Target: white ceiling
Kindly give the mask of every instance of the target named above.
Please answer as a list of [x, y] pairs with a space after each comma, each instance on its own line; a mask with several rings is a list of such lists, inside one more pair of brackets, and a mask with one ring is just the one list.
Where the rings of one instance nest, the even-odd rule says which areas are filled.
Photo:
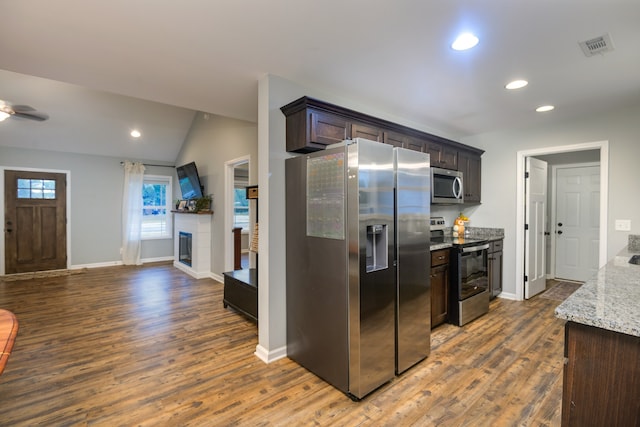
[[[12, 72], [0, 72], [0, 98], [48, 112], [52, 119], [42, 123], [11, 119], [0, 124], [0, 144], [174, 161], [194, 114], [169, 105], [252, 121], [257, 120], [257, 81], [266, 74], [273, 74], [346, 97], [451, 135], [462, 136], [522, 126], [544, 126], [548, 123], [630, 105], [640, 100], [640, 0], [448, 0], [444, 1], [408, 0], [187, 0], [183, 1], [133, 0], [90, 1], [78, 0], [47, 0], [15, 1], [0, 0], [0, 68]], [[616, 50], [587, 59], [577, 43], [609, 32]], [[472, 30], [481, 38], [478, 46], [469, 52], [453, 52], [448, 46], [459, 30]], [[530, 80], [528, 88], [508, 93], [502, 86], [515, 77]], [[143, 138], [134, 144], [122, 130], [142, 126]], [[557, 107], [552, 113], [534, 113], [534, 107], [550, 103]], [[167, 105], [159, 105], [130, 98], [134, 97]], [[58, 81], [36, 79], [15, 73]]]

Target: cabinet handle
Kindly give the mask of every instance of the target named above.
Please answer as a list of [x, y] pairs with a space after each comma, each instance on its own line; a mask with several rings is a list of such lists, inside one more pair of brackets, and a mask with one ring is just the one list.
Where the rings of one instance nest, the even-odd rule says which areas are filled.
[[446, 257], [442, 256], [439, 256], [438, 259], [440, 260], [442, 260]]

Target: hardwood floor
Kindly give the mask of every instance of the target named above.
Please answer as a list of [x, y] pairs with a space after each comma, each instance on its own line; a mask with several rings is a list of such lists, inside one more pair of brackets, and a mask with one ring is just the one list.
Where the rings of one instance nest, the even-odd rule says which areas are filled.
[[154, 264], [142, 267], [114, 267], [89, 270], [83, 274], [0, 283], [0, 307], [15, 312], [21, 325], [14, 348], [0, 382], [0, 425], [95, 426], [284, 426], [315, 425], [364, 426], [556, 426], [560, 424], [564, 322], [552, 316], [557, 301], [539, 298], [524, 302], [493, 300], [490, 313], [464, 327], [442, 325], [433, 331], [430, 357], [357, 403], [287, 358], [267, 365], [253, 355], [258, 340], [255, 324], [222, 305], [222, 284], [209, 279], [196, 280], [167, 264]]

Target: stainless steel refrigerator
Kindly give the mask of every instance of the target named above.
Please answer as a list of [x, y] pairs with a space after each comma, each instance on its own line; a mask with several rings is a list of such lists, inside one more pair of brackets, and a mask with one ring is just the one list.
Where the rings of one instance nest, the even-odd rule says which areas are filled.
[[430, 351], [430, 182], [429, 155], [359, 138], [321, 151], [286, 160], [287, 353], [289, 357], [355, 399], [361, 398], [426, 357]]

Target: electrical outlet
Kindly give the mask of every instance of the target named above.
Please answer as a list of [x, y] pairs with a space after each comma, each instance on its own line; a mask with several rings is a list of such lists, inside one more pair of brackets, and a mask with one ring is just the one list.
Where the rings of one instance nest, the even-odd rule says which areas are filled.
[[631, 229], [631, 220], [615, 220], [615, 230], [618, 231], [630, 231]]

